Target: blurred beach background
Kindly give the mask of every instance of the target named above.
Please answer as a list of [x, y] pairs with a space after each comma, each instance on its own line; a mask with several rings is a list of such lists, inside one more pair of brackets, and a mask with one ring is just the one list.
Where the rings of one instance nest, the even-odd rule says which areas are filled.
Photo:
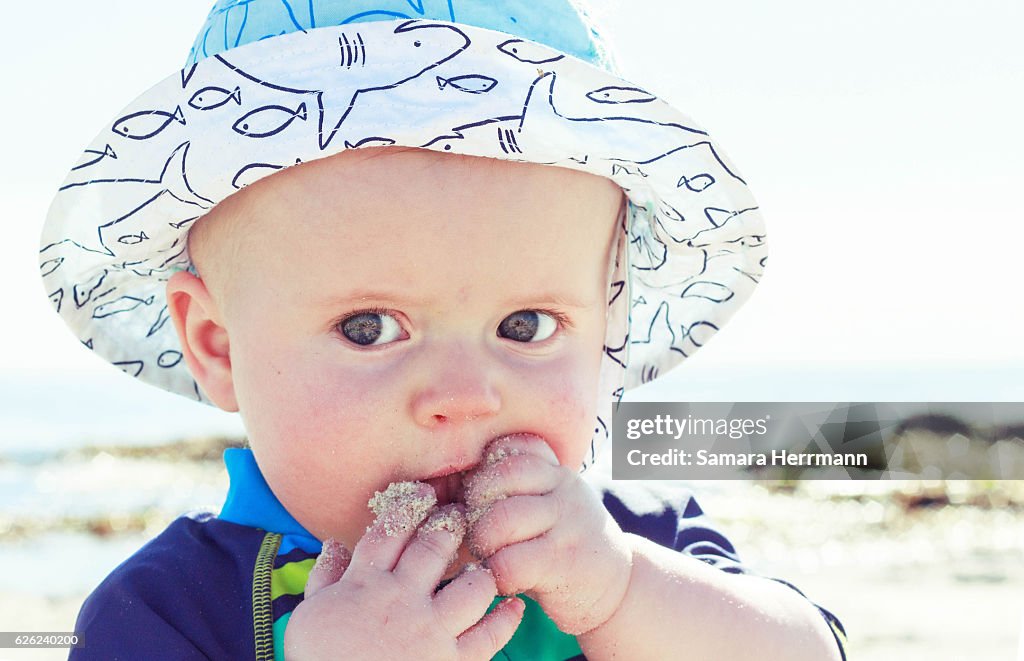
[[[841, 618], [850, 637], [851, 660], [1014, 659], [1024, 616], [1024, 481], [752, 481], [648, 482], [652, 489], [671, 492], [682, 485], [694, 490], [703, 508], [733, 542], [742, 560], [756, 573], [786, 579]], [[213, 410], [141, 384], [114, 369], [79, 375], [23, 373], [15, 379], [4, 378], [0, 397], [0, 567], [0, 630], [71, 631], [82, 600], [110, 571], [180, 514], [194, 508], [218, 512], [226, 494], [227, 476], [222, 460], [223, 448], [244, 445], [244, 433], [236, 415]], [[691, 392], [683, 383], [667, 388], [654, 381], [627, 397], [639, 401], [725, 400], [725, 393], [696, 378]], [[64, 650], [0, 650], [0, 659], [65, 659]], [[757, 380], [785, 392], [786, 381], [805, 382], [815, 372], [761, 374]], [[610, 471], [607, 451], [594, 471]], [[930, 432], [920, 432], [940, 443], [949, 440]], [[843, 373], [816, 374], [822, 380]]]
[[[623, 75], [689, 112], [721, 145], [751, 185], [767, 221], [771, 264], [754, 297], [713, 340], [677, 370], [626, 395], [631, 401], [1024, 402], [1024, 307], [1020, 302], [1024, 218], [1015, 195], [1024, 176], [1024, 51], [1017, 33], [1024, 22], [1024, 5], [1007, 0], [939, 4], [918, 0], [840, 5], [804, 1], [595, 2], [595, 17], [614, 44]], [[239, 419], [136, 382], [81, 347], [51, 310], [38, 280], [38, 232], [55, 191], [90, 139], [139, 93], [180, 67], [212, 1], [151, 2], [53, 0], [42, 18], [37, 7], [21, 2], [9, 9], [10, 32], [3, 44], [5, 152], [0, 168], [7, 234], [0, 244], [0, 281], [5, 301], [0, 347], [0, 631], [70, 631], [83, 598], [105, 575], [185, 510], [219, 511], [228, 486], [220, 452], [245, 440]], [[840, 618], [848, 630], [852, 660], [1024, 659], [1024, 481], [776, 482], [693, 482], [702, 506], [732, 540], [745, 563], [759, 573], [788, 580]], [[61, 659], [66, 650], [0, 650], [0, 659]]]

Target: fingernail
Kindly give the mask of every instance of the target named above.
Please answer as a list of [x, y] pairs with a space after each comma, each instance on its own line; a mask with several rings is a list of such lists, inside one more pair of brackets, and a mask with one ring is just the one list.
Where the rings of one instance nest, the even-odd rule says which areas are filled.
[[308, 598], [323, 588], [340, 580], [350, 564], [352, 555], [345, 546], [333, 538], [329, 538], [324, 541], [322, 549], [309, 573], [304, 590], [304, 598]]
[[425, 483], [408, 481], [391, 483], [385, 491], [375, 493], [368, 503], [369, 508], [375, 513], [383, 528], [386, 535], [393, 536], [412, 530], [423, 521], [437, 502], [433, 488]]
[[[513, 447], [497, 447], [489, 450], [485, 458], [485, 465], [490, 466], [495, 464], [509, 456], [520, 455], [524, 453], [521, 449]], [[507, 438], [513, 438], [512, 436], [508, 436], [497, 439], [494, 443], [496, 443]]]
[[352, 556], [351, 552], [342, 544], [333, 537], [329, 537], [323, 544], [322, 550], [314, 565], [332, 574], [342, 574], [347, 568], [351, 560]]

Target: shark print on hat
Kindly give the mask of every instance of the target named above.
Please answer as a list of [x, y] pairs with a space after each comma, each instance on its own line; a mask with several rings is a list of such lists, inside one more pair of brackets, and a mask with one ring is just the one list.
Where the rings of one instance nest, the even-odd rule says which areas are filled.
[[[186, 64], [191, 65], [203, 59], [244, 45], [295, 32], [305, 33], [318, 28], [397, 20], [420, 20], [463, 24], [496, 30], [544, 43], [557, 50], [591, 62], [599, 60], [592, 33], [581, 21], [577, 8], [565, 1], [509, 0], [499, 3], [476, 0], [219, 0], [215, 4], [192, 46]], [[526, 42], [526, 52], [538, 49], [538, 45]]]
[[[360, 96], [378, 94], [398, 87], [456, 57], [469, 46], [469, 38], [456, 26], [445, 24], [426, 24], [408, 20], [393, 28], [395, 38], [387, 40], [386, 51], [387, 63], [375, 77], [353, 75], [349, 66], [333, 66], [338, 57], [332, 43], [331, 48], [322, 48], [308, 54], [307, 66], [324, 68], [327, 72], [322, 89], [306, 89], [290, 86], [281, 81], [259, 75], [217, 54], [215, 58], [240, 75], [260, 85], [297, 95], [309, 95], [314, 99], [319, 112], [317, 131], [320, 149], [327, 149], [352, 111], [361, 103], [369, 106], [375, 105], [373, 101], [362, 102]], [[257, 132], [252, 137], [265, 137], [285, 128], [290, 122], [290, 118], [272, 131]], [[249, 135], [239, 119], [232, 128], [244, 135]], [[300, 106], [290, 117], [304, 115], [305, 106]], [[279, 106], [253, 109], [253, 113], [265, 110], [284, 109]], [[359, 140], [346, 137], [342, 140], [356, 145]], [[382, 66], [386, 61], [383, 48], [380, 54]], [[353, 39], [362, 39], [361, 33], [354, 33]], [[342, 44], [349, 39], [343, 31]], [[374, 48], [372, 43], [369, 47], [371, 54]]]

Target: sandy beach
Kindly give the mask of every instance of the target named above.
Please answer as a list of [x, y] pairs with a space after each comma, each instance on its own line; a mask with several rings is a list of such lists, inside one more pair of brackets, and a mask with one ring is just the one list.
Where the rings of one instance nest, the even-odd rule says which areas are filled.
[[[877, 661], [1016, 659], [1024, 621], [1024, 513], [1020, 500], [1024, 483], [938, 483], [925, 487], [917, 483], [839, 483], [803, 483], [792, 493], [764, 489], [758, 497], [741, 501], [729, 493], [705, 495], [705, 510], [714, 514], [730, 534], [745, 560], [763, 574], [785, 578], [842, 620], [849, 638], [850, 659]], [[850, 494], [851, 489], [870, 487], [874, 493]]]
[[[757, 572], [787, 580], [842, 619], [849, 637], [850, 659], [859, 661], [988, 659], [1016, 659], [1024, 615], [1024, 482], [840, 482], [758, 483], [735, 481], [690, 483], [704, 509], [732, 539], [742, 560]], [[0, 560], [8, 569], [0, 583], [0, 629], [7, 631], [71, 631], [83, 599], [104, 575], [183, 511], [196, 506], [217, 511], [228, 483], [216, 441], [152, 449], [91, 449], [53, 463], [34, 476], [35, 484], [54, 485], [52, 514], [22, 521], [8, 509], [0, 517]], [[12, 650], [0, 650], [0, 659], [65, 659], [66, 649]], [[111, 512], [112, 492], [134, 495]], [[92, 499], [92, 506], [79, 506], [69, 518], [70, 502]], [[675, 483], [657, 483], [654, 488], [671, 490]]]

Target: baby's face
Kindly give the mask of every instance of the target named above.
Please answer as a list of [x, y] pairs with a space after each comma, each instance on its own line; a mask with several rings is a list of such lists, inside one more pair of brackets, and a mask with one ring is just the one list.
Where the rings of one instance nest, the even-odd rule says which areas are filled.
[[386, 147], [347, 153], [290, 168], [250, 186], [203, 219], [207, 248], [192, 253], [216, 305], [230, 359], [229, 384], [203, 383], [217, 376], [197, 376], [204, 389], [231, 393], [218, 404], [240, 410], [255, 457], [270, 487], [289, 512], [318, 539], [334, 536], [351, 549], [373, 519], [366, 502], [391, 482], [423, 479], [475, 467], [493, 437], [526, 431], [545, 438], [563, 465], [576, 469], [583, 461], [594, 431], [608, 292], [608, 257], [623, 194], [607, 179], [565, 169]]

